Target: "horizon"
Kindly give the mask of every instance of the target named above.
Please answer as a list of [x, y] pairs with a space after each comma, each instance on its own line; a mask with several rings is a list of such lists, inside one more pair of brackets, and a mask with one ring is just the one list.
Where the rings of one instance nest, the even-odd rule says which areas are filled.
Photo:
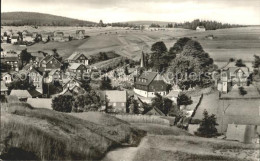
[[[6, 1], [2, 1], [1, 13], [8, 12], [34, 12], [48, 14], [81, 20], [94, 22], [98, 23], [100, 19], [105, 23], [125, 22], [134, 21], [146, 21], [179, 23], [183, 22], [192, 21], [196, 19], [217, 21], [223, 23], [246, 25], [260, 25], [260, 0], [251, 0], [247, 1], [241, 0], [231, 2], [226, 0], [213, 0], [209, 1], [205, 0], [187, 0], [183, 1], [179, 0], [172, 2], [169, 0], [163, 0], [159, 2], [154, 0], [150, 1], [144, 0], [134, 0], [131, 2], [124, 0], [100, 0], [99, 3], [93, 0], [73, 0], [75, 1], [66, 0], [66, 2], [59, 0], [46, 0], [43, 2], [31, 0], [26, 0], [22, 1], [16, 0], [10, 0]], [[22, 9], [26, 7], [26, 10]]]

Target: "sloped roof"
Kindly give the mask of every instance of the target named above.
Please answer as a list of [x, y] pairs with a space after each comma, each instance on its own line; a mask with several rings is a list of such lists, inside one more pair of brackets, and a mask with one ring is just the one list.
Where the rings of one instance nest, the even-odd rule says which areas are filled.
[[9, 61], [13, 61], [14, 62], [19, 60], [19, 58], [17, 57], [5, 57], [2, 59], [0, 60], [5, 62]]
[[35, 108], [41, 108], [52, 109], [52, 99], [46, 98], [28, 98], [27, 101], [27, 103], [34, 107]]
[[12, 90], [10, 94], [11, 95], [16, 96], [20, 98], [32, 98], [32, 97], [28, 91], [29, 90]]
[[165, 114], [160, 110], [156, 107], [154, 107], [146, 113], [144, 114], [147, 115], [155, 115], [153, 114], [161, 116], [165, 116]]
[[84, 35], [85, 34], [85, 30], [76, 30], [76, 34], [80, 33], [81, 31]]
[[107, 90], [106, 92], [105, 90], [105, 93], [109, 102], [126, 102], [127, 100], [127, 95], [126, 91], [111, 90]]
[[158, 73], [156, 72], [145, 72], [147, 71], [143, 72], [140, 76], [136, 78], [136, 82], [134, 83], [138, 84], [143, 85], [148, 85], [154, 80]]
[[55, 59], [60, 63], [53, 55], [48, 55], [41, 60], [42, 61], [46, 61], [46, 63], [47, 63], [52, 60]]
[[76, 52], [75, 52], [66, 59], [71, 60], [76, 60], [79, 56], [84, 55], [82, 56], [86, 57], [87, 60], [89, 58], [82, 53]]
[[59, 69], [52, 69], [49, 73], [49, 75], [53, 75], [57, 72], [55, 71], [59, 71]]
[[36, 90], [30, 90], [28, 91], [32, 97], [40, 97], [42, 94]]
[[85, 66], [83, 64], [77, 63], [70, 63], [69, 65], [69, 69], [75, 70], [78, 69], [81, 65]]

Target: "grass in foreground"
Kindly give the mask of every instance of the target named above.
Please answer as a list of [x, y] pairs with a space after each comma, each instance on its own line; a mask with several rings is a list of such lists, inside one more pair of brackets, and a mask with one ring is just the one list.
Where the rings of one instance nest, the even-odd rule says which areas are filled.
[[[30, 159], [37, 160], [93, 160], [100, 159], [104, 156], [106, 152], [113, 148], [119, 147], [126, 144], [131, 145], [135, 145], [140, 141], [141, 137], [145, 135], [144, 131], [134, 129], [128, 124], [112, 118], [105, 118], [107, 121], [112, 120], [113, 124], [109, 125], [100, 124], [84, 120], [67, 114], [45, 109], [34, 109], [25, 103], [13, 103], [1, 108], [1, 139], [0, 146], [1, 154], [0, 158], [6, 160], [26, 160]], [[99, 116], [102, 120], [102, 115]]]

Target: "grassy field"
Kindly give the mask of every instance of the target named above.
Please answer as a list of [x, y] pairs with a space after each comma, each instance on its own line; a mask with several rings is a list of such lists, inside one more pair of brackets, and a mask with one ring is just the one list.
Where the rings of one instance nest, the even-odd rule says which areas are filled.
[[203, 138], [192, 136], [185, 131], [179, 128], [160, 125], [148, 124], [142, 124], [131, 124], [140, 129], [147, 131], [147, 136], [143, 138], [141, 142], [138, 147], [133, 147], [120, 149], [116, 149], [108, 153], [103, 160], [106, 161], [114, 161], [118, 160], [133, 161], [141, 161], [145, 160], [154, 161], [160, 160], [169, 161], [182, 161], [186, 160], [191, 161], [200, 161], [204, 160], [211, 161], [215, 160], [230, 161], [236, 161], [257, 160], [257, 157], [259, 157], [259, 145], [248, 144], [244, 144], [237, 142], [227, 141], [219, 139], [211, 138]]
[[[67, 114], [45, 109], [36, 109], [25, 103], [13, 102], [15, 103], [1, 104], [1, 154], [0, 158], [6, 160], [87, 160], [96, 160], [101, 158], [111, 149], [125, 145], [135, 145], [139, 143], [141, 137], [145, 135], [144, 131], [139, 130], [132, 128], [130, 124], [109, 116], [101, 114], [92, 114], [96, 116], [86, 120], [72, 116]], [[97, 117], [101, 121], [95, 121]]]
[[[146, 52], [150, 50], [151, 45], [157, 41], [164, 41], [167, 47], [170, 48], [176, 41], [179, 37], [190, 37], [200, 42], [205, 50], [218, 64], [228, 61], [228, 59], [232, 57], [237, 59], [242, 58], [244, 61], [251, 62], [254, 54], [260, 54], [260, 27], [250, 27], [226, 29], [212, 31], [198, 32], [192, 30], [180, 29], [168, 29], [164, 31], [153, 31], [147, 30], [143, 31], [133, 30], [129, 30], [122, 28], [113, 28], [109, 27], [105, 28], [72, 27], [40, 27], [36, 29], [29, 27], [11, 27], [3, 26], [2, 32], [11, 29], [14, 31], [22, 31], [26, 29], [30, 31], [44, 32], [63, 31], [65, 34], [70, 35], [74, 34], [77, 29], [85, 29], [87, 35], [92, 36], [86, 40], [73, 40], [75, 41], [61, 43], [55, 42], [44, 44], [38, 44], [28, 47], [28, 50], [34, 51], [43, 50], [50, 50], [56, 47], [64, 57], [67, 57], [75, 51], [80, 51], [88, 55], [94, 54], [103, 51], [114, 51], [120, 55], [129, 57], [136, 60], [140, 58], [140, 54], [142, 50]], [[17, 48], [17, 47], [3, 45], [3, 49], [8, 49]], [[215, 39], [211, 40], [206, 38], [207, 35], [213, 35]]]

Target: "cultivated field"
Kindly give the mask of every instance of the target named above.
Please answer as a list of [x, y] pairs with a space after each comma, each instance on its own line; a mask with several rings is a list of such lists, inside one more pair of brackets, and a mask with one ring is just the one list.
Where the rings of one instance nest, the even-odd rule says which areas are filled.
[[[75, 41], [61, 43], [57, 42], [52, 42], [44, 44], [37, 44], [28, 47], [28, 51], [51, 50], [55, 48], [65, 57], [67, 57], [75, 51], [81, 51], [87, 55], [91, 55], [103, 51], [114, 51], [120, 55], [129, 57], [130, 58], [139, 60], [141, 51], [149, 52], [151, 45], [157, 41], [164, 41], [169, 49], [175, 43], [178, 38], [185, 37], [190, 37], [200, 42], [205, 50], [215, 61], [220, 66], [224, 65], [228, 59], [232, 57], [237, 59], [241, 58], [245, 61], [249, 62], [248, 65], [251, 66], [251, 62], [254, 54], [260, 55], [260, 26], [217, 30], [213, 31], [197, 32], [192, 30], [180, 29], [167, 29], [164, 31], [156, 31], [146, 30], [142, 31], [136, 30], [129, 30], [125, 28], [114, 28], [110, 27], [102, 28], [76, 27], [40, 27], [37, 29], [29, 27], [10, 27], [4, 26], [1, 32], [11, 29], [14, 31], [20, 31], [27, 30], [31, 32], [36, 31], [40, 33], [58, 31], [63, 31], [67, 35], [73, 35], [77, 29], [82, 29], [86, 30], [86, 34], [90, 36], [90, 38], [83, 40], [73, 40]], [[4, 49], [16, 49], [21, 50], [21, 47], [10, 45], [2, 45]], [[208, 35], [213, 35], [214, 37], [212, 40], [205, 37]]]

